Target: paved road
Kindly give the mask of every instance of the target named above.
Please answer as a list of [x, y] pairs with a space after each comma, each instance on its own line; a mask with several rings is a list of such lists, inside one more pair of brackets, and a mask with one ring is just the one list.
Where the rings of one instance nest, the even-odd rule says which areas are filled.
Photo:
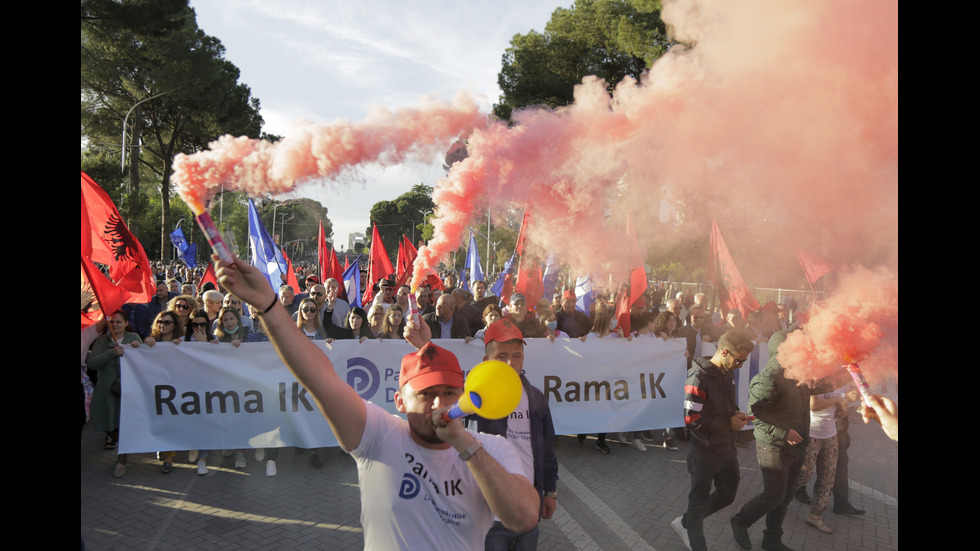
[[[103, 450], [103, 436], [86, 425], [81, 437], [81, 535], [87, 550], [174, 551], [233, 549], [280, 550], [355, 550], [363, 547], [355, 463], [337, 448], [321, 450], [325, 467], [317, 470], [291, 448], [280, 450], [277, 477], [265, 477], [265, 468], [248, 453], [249, 465], [240, 471], [233, 468], [234, 456], [213, 458], [220, 462], [208, 476], [197, 476], [194, 466], [186, 463], [186, 453], [179, 452], [173, 473], [161, 475], [159, 462], [152, 454], [131, 455], [125, 478], [112, 478], [116, 452]], [[644, 454], [611, 439], [612, 454], [600, 455], [591, 439], [581, 446], [573, 436], [561, 436], [557, 451], [560, 466], [559, 507], [554, 519], [542, 522], [539, 550], [638, 550], [681, 551], [685, 548], [668, 524], [686, 508], [689, 479], [685, 462], [687, 444], [679, 441], [679, 452], [650, 447]], [[868, 513], [860, 517], [837, 516], [828, 510], [824, 519], [836, 532], [827, 536], [803, 522], [810, 508], [794, 501], [785, 522], [784, 542], [796, 551], [853, 550], [898, 550], [898, 447], [875, 426], [864, 426], [852, 413], [850, 463], [851, 502]], [[735, 503], [704, 522], [709, 549], [737, 551], [727, 519], [762, 486], [753, 444], [738, 451], [743, 476]], [[755, 546], [761, 543], [763, 520], [749, 529]]]

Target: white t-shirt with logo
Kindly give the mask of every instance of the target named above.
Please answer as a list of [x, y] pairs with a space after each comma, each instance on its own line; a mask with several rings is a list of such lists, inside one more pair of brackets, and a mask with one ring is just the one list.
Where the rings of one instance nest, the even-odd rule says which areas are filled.
[[[367, 413], [365, 429], [358, 447], [350, 452], [357, 464], [361, 498], [361, 522], [363, 526], [366, 550], [483, 549], [486, 534], [492, 524], [494, 516], [470, 471], [455, 449], [435, 450], [422, 447], [412, 440], [407, 420], [389, 413], [373, 403], [365, 402]], [[483, 443], [484, 449], [510, 473], [525, 475], [516, 449], [502, 437], [469, 431]]]

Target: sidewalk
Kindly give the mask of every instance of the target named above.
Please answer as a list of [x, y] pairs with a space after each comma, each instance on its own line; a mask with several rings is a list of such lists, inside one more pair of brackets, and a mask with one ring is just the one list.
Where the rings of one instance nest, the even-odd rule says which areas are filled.
[[[162, 475], [159, 461], [151, 454], [130, 455], [125, 478], [112, 478], [116, 454], [103, 449], [103, 435], [86, 425], [81, 436], [81, 535], [88, 550], [175, 551], [231, 549], [280, 550], [355, 550], [363, 548], [356, 469], [353, 460], [337, 448], [320, 449], [323, 469], [310, 468], [306, 455], [297, 455], [293, 448], [279, 450], [278, 477], [265, 477], [265, 465], [255, 461], [253, 451], [247, 451], [248, 465], [244, 470], [233, 469], [234, 455], [224, 458], [214, 451], [210, 460], [222, 462], [206, 476], [196, 476], [196, 466], [187, 463], [186, 452], [178, 452], [173, 473]], [[686, 549], [668, 524], [686, 509], [689, 480], [685, 462], [687, 442], [678, 442], [679, 452], [650, 446], [644, 454], [609, 437], [610, 455], [599, 454], [592, 437], [580, 446], [574, 436], [559, 436], [557, 452], [559, 461], [558, 510], [552, 520], [541, 521], [539, 550], [637, 550], [682, 551]], [[898, 550], [898, 447], [874, 425], [865, 426], [852, 414], [850, 460], [851, 503], [868, 513], [858, 517], [836, 516], [829, 509], [823, 517], [835, 534], [823, 534], [803, 522], [810, 507], [793, 501], [784, 524], [784, 543], [797, 551], [864, 550]], [[735, 503], [705, 521], [705, 533], [710, 550], [738, 551], [727, 520], [742, 504], [761, 490], [761, 478], [753, 446], [738, 449], [742, 478]], [[749, 528], [755, 549], [761, 541], [764, 520]]]

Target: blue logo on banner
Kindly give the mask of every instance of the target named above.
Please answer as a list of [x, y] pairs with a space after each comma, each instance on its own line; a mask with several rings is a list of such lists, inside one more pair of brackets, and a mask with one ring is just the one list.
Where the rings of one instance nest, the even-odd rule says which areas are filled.
[[364, 399], [371, 399], [378, 390], [380, 383], [380, 376], [378, 368], [372, 362], [365, 358], [360, 357], [348, 358], [347, 366], [348, 370], [347, 377], [347, 383], [358, 392], [359, 396]]
[[404, 473], [403, 479], [399, 491], [399, 497], [406, 499], [414, 498], [420, 492], [420, 483], [417, 477], [410, 473]]

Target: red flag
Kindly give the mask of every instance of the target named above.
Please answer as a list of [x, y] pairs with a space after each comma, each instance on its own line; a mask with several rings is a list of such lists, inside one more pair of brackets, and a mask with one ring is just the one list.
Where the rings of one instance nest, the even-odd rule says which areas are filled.
[[134, 235], [129, 231], [108, 195], [87, 174], [81, 172], [81, 258], [109, 266], [109, 276], [114, 283], [129, 292], [128, 302], [148, 302], [155, 293], [155, 286], [149, 261], [144, 249]]
[[617, 320], [618, 327], [622, 328], [624, 336], [629, 336], [631, 331], [630, 310], [631, 305], [635, 300], [632, 296], [629, 285], [623, 283], [616, 295], [616, 303], [614, 315]]
[[214, 268], [213, 263], [209, 263], [203, 276], [200, 284], [200, 288], [203, 288], [206, 283], [211, 282], [214, 286], [215, 290], [219, 288]]
[[811, 287], [824, 275], [829, 272], [837, 270], [839, 266], [830, 260], [820, 255], [801, 250], [797, 250], [796, 255], [800, 264], [803, 269], [805, 276]]
[[373, 285], [377, 283], [381, 280], [394, 273], [394, 268], [393, 268], [375, 223], [373, 225], [372, 238], [370, 250], [370, 256], [368, 270], [368, 279], [362, 300], [362, 304], [370, 304], [373, 299]]
[[436, 289], [445, 290], [445, 287], [440, 277], [434, 273], [430, 273], [423, 282], [423, 285], [428, 285], [432, 289]]
[[417, 257], [418, 251], [416, 247], [411, 242], [407, 237], [404, 236], [399, 246], [399, 255], [397, 260], [400, 273], [398, 275], [397, 286], [406, 285], [409, 279], [412, 275], [414, 264]]
[[715, 288], [718, 292], [723, 315], [727, 316], [728, 311], [733, 308], [740, 310], [743, 319], [747, 319], [750, 313], [760, 308], [758, 301], [742, 278], [724, 242], [716, 222], [713, 220], [710, 242], [712, 253], [709, 263], [709, 275]]
[[526, 269], [522, 266], [518, 273], [514, 291], [525, 296], [528, 310], [533, 311], [536, 307], [543, 294], [543, 275], [541, 265], [536, 257], [530, 264], [534, 269]]
[[517, 256], [522, 256], [527, 231], [530, 221], [530, 207], [525, 209], [515, 249]]
[[321, 220], [319, 224], [318, 241], [318, 261], [320, 282], [324, 282], [329, 277], [336, 277], [330, 275], [330, 267], [329, 254], [327, 250], [323, 225]]
[[642, 295], [648, 287], [648, 283], [643, 260], [643, 256], [636, 237], [635, 230], [630, 217], [628, 214], [626, 230], [629, 250], [630, 270], [630, 302], [629, 306], [632, 306]]
[[294, 289], [294, 291], [300, 289], [298, 280], [294, 269], [290, 259], [283, 249], [282, 254], [287, 264], [287, 279], [286, 283]]
[[89, 260], [81, 257], [81, 289], [85, 304], [82, 305], [81, 320], [81, 330], [110, 315], [126, 303], [130, 293], [122, 288], [115, 285]]

